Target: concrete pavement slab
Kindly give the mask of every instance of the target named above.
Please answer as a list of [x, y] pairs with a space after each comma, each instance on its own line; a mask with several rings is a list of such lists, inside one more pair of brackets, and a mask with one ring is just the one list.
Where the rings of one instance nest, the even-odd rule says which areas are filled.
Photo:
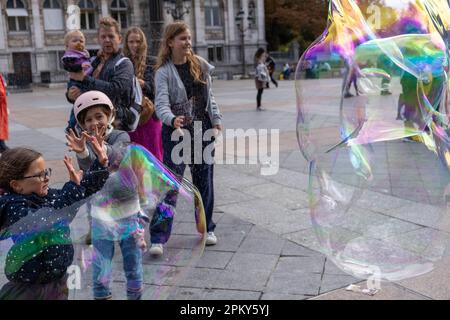
[[[322, 249], [312, 227], [307, 192], [309, 180], [309, 168], [297, 146], [295, 132], [296, 120], [295, 90], [292, 81], [280, 82], [280, 87], [265, 91], [263, 101], [269, 111], [259, 113], [255, 111], [255, 91], [253, 81], [214, 81], [216, 97], [224, 115], [226, 129], [280, 129], [280, 168], [275, 175], [261, 176], [261, 163], [254, 165], [215, 165], [216, 202], [214, 216], [217, 226], [215, 232], [219, 240], [216, 246], [206, 247], [202, 258], [187, 271], [181, 267], [187, 263], [178, 261], [172, 256], [176, 250], [187, 255], [196, 236], [188, 234], [193, 228], [192, 218], [182, 217], [176, 221], [178, 231], [173, 234], [163, 256], [159, 260], [144, 255], [144, 267], [149, 294], [167, 290], [174, 299], [305, 299], [354, 283], [356, 279], [343, 272], [318, 251]], [[387, 232], [396, 235], [392, 238], [415, 250], [422, 250], [419, 240], [427, 237], [429, 231], [415, 226], [439, 227], [436, 204], [440, 202], [439, 187], [448, 182], [442, 175], [422, 170], [423, 164], [435, 163], [435, 158], [422, 144], [399, 142], [374, 144], [375, 177], [370, 191], [364, 191], [355, 203], [364, 217], [359, 224], [352, 223], [351, 215], [341, 223], [343, 237], [335, 240], [339, 244], [367, 232], [374, 237]], [[43, 152], [48, 164], [55, 170], [51, 181], [57, 185], [67, 180], [67, 174], [61, 160], [66, 152], [63, 130], [66, 124], [70, 108], [64, 97], [64, 89], [39, 89], [34, 92], [8, 96], [11, 107], [11, 146], [27, 144]], [[414, 279], [396, 284], [382, 284], [383, 290], [371, 299], [424, 299], [428, 297], [435, 299], [447, 299], [449, 290], [443, 282], [448, 276], [443, 267], [421, 277], [416, 283]], [[339, 101], [335, 98], [342, 88], [334, 79], [321, 82], [321, 92], [313, 92], [312, 102], [317, 106], [317, 113], [312, 122], [312, 128], [318, 128], [316, 137], [333, 146], [339, 134], [339, 113], [328, 106]], [[353, 194], [357, 180], [346, 153], [343, 149], [334, 166], [326, 167], [337, 179], [335, 186], [343, 194]], [[369, 297], [338, 290], [321, 295], [320, 299], [361, 299]], [[113, 286], [114, 297], [125, 298], [124, 280], [120, 274]], [[121, 271], [120, 249], [113, 260]], [[77, 298], [91, 298], [91, 292], [78, 292]], [[415, 191], [408, 190], [409, 182], [422, 188]], [[416, 156], [404, 160], [405, 152]], [[0, 284], [7, 280], [0, 273]], [[418, 212], [427, 213], [426, 221]], [[169, 283], [178, 287], [166, 287]]]
[[406, 279], [398, 282], [401, 286], [423, 295], [432, 299], [445, 300], [450, 300], [450, 294], [447, 284], [450, 279], [450, 267], [449, 269], [450, 258], [447, 257], [437, 263], [436, 264], [434, 270], [424, 275], [410, 279]]
[[[391, 283], [383, 283], [380, 291], [373, 296], [370, 296], [365, 294], [348, 291], [344, 288], [326, 293], [310, 299], [315, 300], [429, 300], [429, 298], [412, 291]], [[357, 284], [364, 288], [365, 288], [365, 282], [361, 282]]]

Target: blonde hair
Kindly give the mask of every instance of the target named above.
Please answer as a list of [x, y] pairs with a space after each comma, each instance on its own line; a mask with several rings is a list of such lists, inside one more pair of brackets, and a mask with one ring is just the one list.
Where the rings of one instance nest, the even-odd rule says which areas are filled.
[[[172, 55], [172, 51], [169, 45], [169, 41], [173, 40], [177, 36], [183, 32], [190, 31], [189, 26], [185, 23], [181, 21], [177, 21], [166, 26], [164, 33], [163, 39], [162, 39], [155, 67], [155, 71], [168, 62]], [[190, 49], [190, 52], [187, 57], [188, 63], [189, 61], [190, 72], [196, 82], [206, 83], [202, 78], [202, 72], [199, 58], [195, 55], [192, 49]]]
[[[139, 78], [143, 80], [146, 67], [146, 62], [148, 46], [146, 37], [144, 33], [141, 28], [137, 27], [131, 27], [126, 34], [124, 42], [124, 48], [123, 46], [124, 55], [130, 58], [134, 65], [135, 75]], [[131, 34], [136, 34], [140, 37], [141, 43], [137, 51], [136, 56], [133, 57], [130, 50], [128, 46], [128, 39]]]
[[68, 32], [67, 32], [64, 37], [64, 42], [66, 49], [68, 48], [68, 44], [71, 38], [76, 35], [80, 35], [86, 42], [84, 34], [79, 30], [72, 30]]
[[102, 17], [99, 21], [99, 25], [98, 32], [99, 32], [101, 28], [106, 29], [116, 28], [115, 29], [116, 31], [119, 36], [121, 36], [121, 28], [119, 23], [113, 18], [109, 16], [104, 16], [106, 17]]

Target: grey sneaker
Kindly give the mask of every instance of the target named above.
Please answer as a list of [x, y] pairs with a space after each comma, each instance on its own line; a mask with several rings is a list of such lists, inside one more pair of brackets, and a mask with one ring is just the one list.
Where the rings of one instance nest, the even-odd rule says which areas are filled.
[[159, 243], [152, 243], [150, 249], [149, 248], [149, 253], [154, 256], [161, 256], [163, 253], [163, 245]]
[[215, 232], [208, 232], [206, 239], [206, 240], [205, 244], [208, 245], [215, 245], [217, 242], [217, 238], [214, 233]]

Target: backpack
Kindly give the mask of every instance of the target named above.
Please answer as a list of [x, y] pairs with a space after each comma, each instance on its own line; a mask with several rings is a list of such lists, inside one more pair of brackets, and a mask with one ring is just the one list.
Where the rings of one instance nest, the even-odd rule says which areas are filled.
[[[138, 126], [140, 118], [140, 114], [142, 109], [142, 105], [144, 97], [141, 87], [136, 76], [133, 76], [133, 83], [132, 102], [131, 106], [127, 109], [122, 108], [117, 110], [117, 118], [121, 120], [122, 129], [128, 132], [134, 132]], [[125, 60], [130, 60], [126, 57], [123, 57], [118, 60], [114, 66], [114, 69], [121, 64]]]

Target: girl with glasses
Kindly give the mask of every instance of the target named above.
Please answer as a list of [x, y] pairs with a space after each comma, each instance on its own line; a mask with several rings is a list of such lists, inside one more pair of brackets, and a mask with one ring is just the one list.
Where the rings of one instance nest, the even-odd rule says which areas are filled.
[[71, 180], [65, 184], [61, 190], [49, 188], [49, 179], [51, 175], [51, 169], [46, 169], [46, 163], [41, 153], [27, 148], [15, 148], [4, 151], [0, 158], [0, 240], [11, 238], [13, 243], [6, 256], [5, 269], [5, 274], [9, 282], [4, 285], [0, 291], [0, 300], [6, 299], [35, 300], [63, 300], [68, 298], [68, 289], [66, 283], [66, 270], [73, 262], [74, 250], [70, 235], [69, 225], [75, 216], [77, 210], [76, 203], [82, 204], [81, 200], [88, 197], [101, 189], [109, 175], [107, 168], [108, 160], [102, 142], [91, 136], [84, 134], [93, 146], [98, 159], [84, 176], [82, 171], [76, 171], [73, 166], [71, 158], [64, 156], [64, 162]]

